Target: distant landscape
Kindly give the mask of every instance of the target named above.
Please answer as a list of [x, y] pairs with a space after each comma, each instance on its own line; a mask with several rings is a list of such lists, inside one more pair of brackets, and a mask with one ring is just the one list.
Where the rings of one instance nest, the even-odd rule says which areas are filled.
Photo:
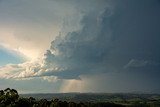
[[62, 101], [77, 102], [75, 103], [84, 102], [93, 102], [91, 103], [106, 102], [104, 103], [108, 102], [110, 103], [119, 104], [128, 107], [160, 107], [160, 94], [149, 94], [131, 93], [52, 93], [44, 94], [40, 93], [38, 94], [22, 94], [19, 96], [26, 98], [33, 97], [37, 99], [38, 100], [42, 99], [46, 99], [50, 101], [50, 100], [58, 98], [58, 99]]
[[29, 94], [21, 94], [19, 95], [17, 91], [14, 89], [13, 89], [8, 88], [4, 90], [0, 90], [0, 107], [160, 107], [160, 95], [158, 94], [144, 94], [126, 93], [49, 93]]

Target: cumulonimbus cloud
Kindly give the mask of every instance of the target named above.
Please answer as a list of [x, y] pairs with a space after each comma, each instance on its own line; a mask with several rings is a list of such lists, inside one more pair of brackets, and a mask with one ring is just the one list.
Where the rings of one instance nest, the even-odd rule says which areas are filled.
[[[115, 8], [109, 7], [106, 5], [102, 8], [93, 8], [89, 11], [86, 12], [85, 9], [82, 11], [83, 15], [79, 23], [79, 28], [75, 30], [70, 30], [70, 25], [65, 23], [64, 27], [57, 37], [51, 43], [50, 49], [46, 51], [41, 61], [31, 62], [26, 63], [17, 65], [7, 65], [0, 68], [0, 77], [7, 78], [12, 78], [16, 79], [27, 78], [42, 77], [46, 80], [54, 81], [57, 79], [75, 79], [79, 80], [83, 78], [84, 75], [86, 75], [87, 81], [91, 81], [87, 78], [93, 79], [92, 78], [96, 81], [99, 86], [104, 88], [104, 90], [108, 88], [108, 85], [112, 86], [111, 90], [115, 89], [119, 90], [119, 87], [126, 89], [132, 84], [136, 84], [135, 87], [130, 87], [132, 88], [143, 89], [144, 85], [145, 84], [139, 85], [138, 82], [145, 83], [142, 81], [151, 81], [150, 84], [155, 84], [154, 86], [146, 84], [146, 87], [157, 87], [158, 82], [156, 82], [159, 78], [159, 72], [160, 68], [159, 65], [160, 53], [159, 48], [160, 44], [159, 39], [159, 30], [160, 20], [159, 22], [160, 15], [158, 15], [160, 9], [157, 1], [152, 1], [146, 0], [145, 2], [136, 0], [134, 1], [129, 1], [125, 0], [120, 2], [116, 2], [117, 4]], [[112, 75], [106, 76], [108, 72], [113, 72], [111, 71], [116, 71]], [[109, 81], [106, 86], [105, 82], [107, 76]], [[103, 79], [99, 81], [99, 74], [101, 78], [103, 74]], [[147, 79], [151, 76], [156, 79]], [[90, 82], [94, 88], [95, 83]], [[155, 7], [150, 9], [151, 4]], [[95, 73], [96, 77], [92, 77]], [[74, 24], [71, 24], [72, 29]], [[113, 83], [109, 84], [110, 80], [112, 82]], [[65, 29], [68, 27], [67, 31]], [[135, 76], [137, 78], [135, 81]], [[133, 6], [137, 6], [136, 8]], [[123, 86], [119, 85], [123, 84]], [[134, 72], [127, 72], [132, 71]]]
[[53, 76], [57, 77], [61, 79], [80, 79], [79, 75], [87, 74], [92, 72], [96, 72], [98, 71], [94, 69], [99, 69], [98, 73], [99, 72], [103, 72], [102, 67], [105, 63], [105, 58], [111, 48], [111, 35], [109, 22], [111, 16], [112, 18], [112, 9], [105, 6], [104, 8], [98, 10], [98, 9], [90, 11], [83, 15], [83, 16], [80, 22], [81, 28], [77, 30], [66, 33], [64, 33], [65, 31], [65, 27], [57, 37], [52, 41], [49, 51], [48, 49], [44, 55], [44, 58], [40, 61], [28, 62], [21, 64], [13, 65], [7, 65], [3, 67], [2, 66], [0, 70], [1, 72], [1, 78], [13, 78], [18, 79], [23, 78], [40, 77], [49, 76]]

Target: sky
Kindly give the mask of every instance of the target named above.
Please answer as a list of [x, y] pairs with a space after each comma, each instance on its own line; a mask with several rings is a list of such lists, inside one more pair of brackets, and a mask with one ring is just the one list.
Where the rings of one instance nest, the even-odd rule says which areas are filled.
[[46, 93], [81, 92], [96, 92], [117, 93], [122, 92], [126, 93], [131, 92], [154, 93], [160, 93], [160, 46], [160, 1], [158, 0], [0, 0], [0, 89], [4, 89], [8, 87], [16, 89], [20, 93]]

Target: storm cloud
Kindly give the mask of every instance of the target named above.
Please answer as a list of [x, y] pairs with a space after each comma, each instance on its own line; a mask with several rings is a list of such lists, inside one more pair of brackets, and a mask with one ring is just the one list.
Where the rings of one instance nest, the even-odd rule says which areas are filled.
[[[45, 79], [49, 79], [46, 77], [52, 77], [53, 80], [59, 79], [63, 79], [80, 81], [84, 82], [85, 81], [89, 83], [88, 87], [85, 86], [86, 91], [89, 91], [89, 87], [103, 87], [104, 90], [99, 91], [106, 91], [109, 86], [108, 91], [121, 91], [134, 90], [138, 91], [140, 90], [151, 91], [155, 89], [159, 89], [158, 82], [160, 74], [160, 52], [159, 48], [160, 44], [160, 29], [160, 4], [159, 0], [136, 0], [106, 1], [100, 0], [99, 3], [95, 1], [90, 4], [86, 1], [80, 1], [76, 5], [75, 1], [71, 1], [73, 5], [77, 6], [77, 11], [81, 13], [79, 20], [73, 20], [78, 22], [78, 26], [76, 22], [74, 29], [74, 23], [64, 20], [63, 26], [61, 30], [54, 40], [51, 43], [50, 49], [47, 50], [43, 57], [42, 61], [34, 62], [36, 63], [18, 65], [19, 68], [23, 68], [23, 71], [19, 70], [12, 78], [24, 78], [45, 77]], [[100, 80], [98, 76], [103, 77]], [[81, 6], [84, 4], [83, 9]], [[137, 80], [134, 80], [136, 76]], [[71, 85], [74, 85], [73, 81]], [[17, 69], [17, 65], [15, 68]], [[95, 91], [99, 89], [95, 89]]]
[[[113, 8], [105, 7], [104, 10], [95, 11], [91, 11], [86, 15], [84, 15], [80, 23], [82, 25], [82, 29], [68, 33], [64, 36], [60, 34], [51, 44], [51, 49], [49, 50], [51, 54], [46, 54], [46, 59], [45, 61], [51, 63], [49, 64], [57, 65], [64, 68], [64, 71], [59, 72], [55, 75], [63, 76], [62, 77], [67, 75], [71, 77], [76, 75], [76, 76], [93, 73], [97, 73], [111, 72], [115, 70], [121, 72], [123, 71], [125, 65], [127, 66], [140, 67], [144, 67], [144, 73], [146, 70], [146, 65], [150, 66], [150, 72], [154, 72], [156, 67], [159, 71], [159, 56], [160, 52], [158, 48], [160, 46], [159, 37], [160, 32], [158, 29], [160, 26], [160, 21], [158, 20], [160, 17], [159, 13], [160, 9], [158, 1], [148, 1], [144, 2], [140, 1], [141, 2], [135, 1], [125, 1], [116, 4], [114, 10]], [[127, 5], [125, 6], [121, 3], [126, 3]], [[54, 58], [49, 58], [52, 56]], [[59, 53], [56, 55], [54, 54]]]

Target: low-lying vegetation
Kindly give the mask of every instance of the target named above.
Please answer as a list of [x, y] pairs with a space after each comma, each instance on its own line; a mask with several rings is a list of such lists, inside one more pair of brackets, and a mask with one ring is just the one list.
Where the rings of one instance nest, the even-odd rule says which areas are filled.
[[[64, 100], [59, 100], [58, 98], [52, 97], [55, 98], [51, 100], [47, 100], [43, 98], [39, 99], [36, 99], [31, 96], [27, 97], [25, 97], [19, 96], [18, 92], [14, 89], [13, 89], [8, 88], [4, 90], [0, 90], [0, 107], [160, 107], [160, 96], [153, 95], [149, 95], [123, 94], [85, 94], [81, 94], [75, 95], [72, 99]], [[91, 99], [93, 100], [90, 100]]]
[[36, 99], [32, 97], [26, 98], [19, 97], [18, 92], [14, 89], [12, 89], [8, 88], [4, 90], [0, 90], [0, 107], [124, 107], [121, 105], [107, 102], [92, 103], [88, 102], [82, 103], [84, 102], [77, 103], [73, 102], [61, 101], [59, 99], [55, 99], [50, 101], [45, 100], [47, 99], [36, 100]]

